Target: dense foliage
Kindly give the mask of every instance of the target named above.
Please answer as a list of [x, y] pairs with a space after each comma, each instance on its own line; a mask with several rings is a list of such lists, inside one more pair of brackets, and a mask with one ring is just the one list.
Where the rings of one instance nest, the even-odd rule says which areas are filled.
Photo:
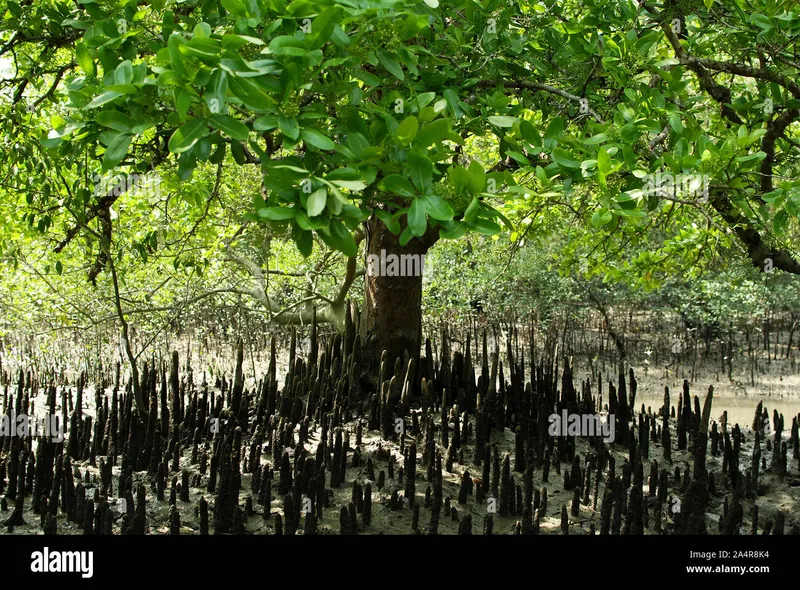
[[[797, 159], [800, 65], [795, 58], [800, 19], [792, 1], [536, 2], [404, 0], [198, 0], [186, 2], [0, 1], [0, 33], [0, 153], [4, 167], [0, 184], [0, 253], [9, 270], [1, 302], [6, 316], [88, 324], [121, 316], [166, 320], [204, 298], [253, 296], [273, 318], [302, 321], [292, 310], [336, 300], [347, 257], [358, 256], [362, 221], [375, 214], [406, 243], [432, 227], [452, 244], [439, 243], [431, 253], [437, 274], [428, 281], [426, 308], [493, 306], [532, 309], [579, 297], [587, 284], [633, 290], [638, 298], [666, 286], [726, 299], [728, 279], [704, 280], [722, 271], [753, 280], [742, 261], [765, 273], [771, 285], [780, 271], [797, 274], [800, 198]], [[255, 291], [249, 261], [268, 270], [268, 294]], [[758, 286], [732, 304], [753, 308], [763, 304]], [[767, 295], [777, 306], [788, 306], [794, 295]], [[558, 272], [576, 277], [577, 283], [563, 284]], [[86, 275], [97, 288], [86, 297]]]

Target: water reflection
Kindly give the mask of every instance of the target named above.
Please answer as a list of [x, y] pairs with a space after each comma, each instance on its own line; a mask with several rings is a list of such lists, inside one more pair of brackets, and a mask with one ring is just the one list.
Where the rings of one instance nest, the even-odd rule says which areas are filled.
[[[772, 395], [719, 395], [715, 394], [712, 407], [712, 420], [718, 421], [724, 411], [728, 411], [728, 423], [732, 425], [737, 423], [741, 426], [752, 426], [755, 410], [759, 402], [763, 402], [763, 406], [772, 414], [774, 409], [783, 414], [786, 431], [791, 428], [792, 417], [800, 413], [800, 397], [795, 397]], [[635, 401], [637, 411], [641, 409], [641, 403], [651, 407], [654, 411], [663, 404], [663, 393], [659, 394], [652, 392], [638, 392]], [[670, 404], [677, 410], [678, 395], [681, 390], [670, 388]], [[694, 390], [700, 399], [701, 408], [705, 398], [705, 390]]]

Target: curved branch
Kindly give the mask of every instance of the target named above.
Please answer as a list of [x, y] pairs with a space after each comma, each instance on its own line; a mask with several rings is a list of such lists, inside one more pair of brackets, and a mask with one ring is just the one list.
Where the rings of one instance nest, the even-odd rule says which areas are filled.
[[766, 155], [761, 164], [761, 191], [765, 194], [773, 191], [773, 166], [775, 159], [775, 141], [784, 134], [788, 126], [794, 122], [800, 115], [799, 109], [788, 109], [778, 117], [768, 123], [767, 132], [762, 140], [761, 149]]
[[[570, 93], [562, 89], [543, 83], [524, 81], [518, 81], [514, 80], [508, 81], [503, 80], [495, 81], [486, 80], [478, 83], [483, 88], [498, 86], [522, 90], [538, 90], [547, 92], [564, 98], [574, 103], [581, 103], [582, 97]], [[594, 118], [598, 123], [605, 123], [604, 119], [595, 111], [587, 105], [585, 106], [586, 112]]]
[[[344, 278], [338, 289], [336, 296], [334, 297], [333, 304], [339, 305], [343, 304], [348, 293], [357, 275], [357, 261], [356, 257], [349, 257], [347, 263], [346, 273]], [[364, 237], [363, 232], [356, 232], [355, 236], [354, 236], [357, 246], [360, 244]]]
[[730, 121], [740, 125], [744, 122], [730, 106], [731, 98], [730, 89], [716, 83], [704, 65], [707, 60], [701, 60], [687, 53], [678, 36], [668, 23], [663, 23], [661, 27], [672, 47], [680, 63], [688, 67], [697, 75], [701, 88], [711, 96], [720, 106], [721, 114]]
[[777, 268], [786, 272], [800, 275], [800, 264], [789, 251], [768, 247], [760, 233], [747, 218], [735, 209], [729, 199], [720, 194], [716, 194], [711, 197], [710, 202], [713, 207], [733, 230], [739, 239], [747, 249], [751, 262], [763, 272], [767, 270], [768, 260], [772, 262], [772, 268]]

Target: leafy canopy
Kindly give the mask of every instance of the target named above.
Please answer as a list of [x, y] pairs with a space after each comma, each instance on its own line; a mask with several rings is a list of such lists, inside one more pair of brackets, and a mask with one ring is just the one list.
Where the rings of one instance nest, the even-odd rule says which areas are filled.
[[[792, 2], [685, 0], [657, 3], [611, 0], [518, 2], [458, 0], [440, 5], [437, 0], [200, 0], [182, 3], [39, 0], [24, 6], [6, 1], [0, 53], [13, 56], [14, 75], [3, 82], [12, 92], [12, 117], [4, 123], [4, 154], [41, 180], [41, 191], [27, 197], [68, 209], [80, 230], [121, 197], [95, 194], [90, 179], [104, 171], [142, 172], [176, 164], [178, 178], [186, 181], [204, 164], [251, 166], [261, 171], [264, 190], [249, 196], [249, 219], [286, 225], [304, 256], [312, 251], [314, 233], [332, 247], [354, 257], [358, 248], [353, 233], [368, 216], [376, 215], [406, 243], [433, 228], [438, 236], [454, 239], [469, 231], [495, 235], [503, 222], [511, 229], [552, 206], [586, 226], [566, 256], [590, 256], [598, 241], [634, 244], [640, 256], [630, 266], [639, 273], [670, 258], [697, 264], [708, 244], [740, 242], [752, 264], [799, 273], [796, 244], [800, 203], [795, 127], [800, 111], [799, 63], [794, 59], [800, 20]], [[654, 193], [651, 178], [658, 173], [701, 178], [705, 194]], [[661, 227], [662, 253], [642, 252], [642, 236]], [[36, 142], [13, 140], [21, 127], [43, 132]], [[480, 157], [470, 148], [477, 137], [491, 150]], [[48, 215], [36, 218], [42, 232], [50, 228]]]

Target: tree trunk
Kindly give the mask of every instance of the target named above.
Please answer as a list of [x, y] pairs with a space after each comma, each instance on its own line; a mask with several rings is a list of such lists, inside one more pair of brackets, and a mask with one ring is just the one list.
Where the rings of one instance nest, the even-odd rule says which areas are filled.
[[388, 366], [391, 370], [397, 357], [403, 358], [406, 349], [411, 358], [418, 358], [422, 340], [421, 318], [422, 288], [422, 276], [425, 254], [438, 238], [438, 229], [430, 228], [422, 237], [413, 239], [405, 246], [400, 245], [398, 235], [393, 235], [379, 219], [372, 217], [366, 223], [366, 262], [364, 307], [361, 316], [359, 333], [361, 341], [363, 369], [373, 375], [377, 375], [383, 350], [388, 351]]

